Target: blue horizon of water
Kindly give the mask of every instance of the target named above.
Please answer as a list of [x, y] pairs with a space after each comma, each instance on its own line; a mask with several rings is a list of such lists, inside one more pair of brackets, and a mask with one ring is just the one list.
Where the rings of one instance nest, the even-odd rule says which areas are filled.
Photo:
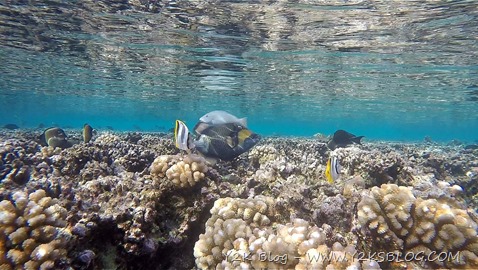
[[[478, 136], [478, 123], [434, 120], [398, 124], [394, 121], [385, 119], [377, 121], [363, 116], [351, 119], [345, 118], [329, 118], [305, 119], [283, 118], [280, 122], [271, 115], [245, 115], [238, 111], [233, 111], [226, 108], [211, 108], [213, 109], [226, 110], [240, 117], [247, 117], [248, 127], [253, 131], [263, 136], [305, 137], [309, 138], [319, 133], [325, 136], [332, 135], [337, 129], [343, 129], [358, 136], [365, 136], [365, 140], [378, 140], [412, 142], [423, 141], [426, 136], [437, 142], [448, 142], [454, 140], [470, 143], [476, 143]], [[63, 104], [55, 108], [52, 104], [49, 110], [38, 113], [39, 108], [32, 107], [28, 110], [27, 100], [23, 111], [13, 111], [9, 120], [6, 104], [1, 104], [0, 113], [2, 121], [1, 126], [10, 123], [16, 124], [22, 128], [28, 128], [35, 129], [41, 124], [46, 128], [53, 126], [64, 128], [80, 129], [86, 123], [99, 130], [106, 130], [111, 127], [116, 131], [166, 132], [173, 128], [176, 118], [184, 121], [191, 130], [201, 117], [212, 109], [192, 111], [186, 111], [166, 109], [154, 113], [150, 111], [110, 110], [104, 111], [94, 106], [83, 108], [72, 108], [73, 104], [68, 104], [65, 98], [62, 98]], [[70, 107], [70, 111], [63, 111], [65, 107]]]
[[[416, 143], [430, 140], [439, 143], [446, 143], [456, 141], [467, 144], [474, 144], [478, 143], [477, 137], [469, 136], [459, 136], [462, 134], [456, 134], [456, 137], [450, 137], [449, 134], [442, 136], [439, 134], [433, 134], [424, 129], [417, 134], [416, 132], [412, 135], [408, 135], [406, 127], [398, 128], [392, 126], [384, 127], [380, 130], [367, 130], [350, 126], [345, 128], [340, 128], [359, 136], [365, 136], [362, 140], [366, 142], [381, 141], [409, 143]], [[174, 126], [174, 121], [168, 122], [144, 122], [139, 125], [125, 126], [119, 126], [123, 123], [114, 122], [96, 121], [83, 121], [79, 118], [77, 121], [59, 122], [57, 121], [48, 123], [40, 122], [43, 126], [39, 128], [38, 125], [30, 125], [20, 126], [19, 130], [31, 131], [32, 130], [40, 132], [50, 127], [59, 127], [68, 130], [81, 130], [84, 124], [88, 123], [95, 129], [100, 131], [123, 132], [158, 133], [169, 133]], [[316, 138], [316, 136], [323, 137], [332, 136], [337, 129], [327, 129], [314, 131], [312, 125], [306, 131], [303, 127], [302, 123], [295, 127], [293, 123], [287, 126], [294, 127], [294, 132], [280, 132], [272, 125], [265, 126], [255, 121], [250, 121], [248, 127], [256, 133], [264, 137], [302, 138], [309, 139]], [[190, 121], [186, 120], [188, 128], [192, 129], [197, 121]], [[11, 123], [4, 122], [1, 126]], [[393, 135], [389, 134], [393, 131]]]

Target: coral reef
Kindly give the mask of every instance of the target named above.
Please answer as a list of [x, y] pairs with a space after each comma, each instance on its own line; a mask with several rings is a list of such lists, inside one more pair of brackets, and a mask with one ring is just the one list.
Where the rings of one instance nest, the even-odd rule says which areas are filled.
[[427, 199], [415, 198], [410, 188], [385, 183], [381, 188], [373, 187], [370, 192], [370, 196], [364, 196], [362, 200], [358, 205], [358, 220], [363, 234], [371, 241], [369, 245], [374, 251], [384, 251], [419, 254], [426, 256], [448, 252], [457, 257], [452, 259], [421, 261], [423, 263], [435, 264], [440, 267], [447, 267], [456, 268], [460, 267], [474, 268], [478, 267], [478, 242], [477, 231], [478, 225], [466, 211], [435, 199]]
[[[190, 269], [196, 267], [240, 267], [339, 268], [349, 266], [353, 268], [448, 267], [458, 268], [473, 265], [472, 253], [465, 253], [465, 246], [471, 250], [473, 246], [466, 243], [458, 248], [467, 264], [397, 263], [357, 260], [352, 254], [376, 250], [380, 247], [385, 251], [418, 252], [414, 248], [423, 248], [428, 232], [412, 234], [416, 224], [414, 214], [425, 209], [437, 209], [429, 219], [419, 219], [424, 224], [438, 218], [438, 213], [452, 213], [456, 218], [445, 222], [432, 243], [438, 246], [431, 251], [444, 252], [460, 244], [456, 235], [439, 250], [440, 243], [449, 232], [451, 222], [463, 236], [473, 234], [457, 224], [469, 217], [476, 221], [475, 212], [463, 210], [478, 206], [478, 164], [476, 150], [465, 149], [463, 145], [411, 144], [376, 142], [329, 151], [324, 142], [313, 139], [281, 138], [265, 138], [246, 154], [231, 161], [206, 166], [202, 158], [179, 154], [169, 134], [157, 133], [125, 133], [100, 131], [89, 144], [78, 144], [66, 149], [43, 147], [36, 140], [39, 131], [17, 131], [0, 131], [0, 199], [14, 204], [16, 194], [27, 194], [42, 190], [68, 211], [66, 218], [71, 235], [68, 253], [55, 261], [55, 267], [82, 269], [133, 268], [137, 269], [164, 268]], [[411, 217], [413, 224], [402, 222], [409, 234], [405, 237], [397, 230], [390, 229], [395, 235], [384, 233], [383, 238], [391, 241], [381, 241], [378, 232], [357, 221], [357, 210], [364, 211], [364, 205], [378, 200], [368, 195], [372, 188], [383, 183], [414, 187], [400, 192], [387, 205], [371, 206], [387, 221], [384, 209], [392, 209], [393, 203], [401, 202], [408, 209], [407, 199], [412, 201], [408, 214], [395, 210], [390, 216]], [[330, 155], [336, 156], [344, 168], [341, 177], [330, 185], [324, 178], [325, 164]], [[231, 261], [241, 251], [248, 251], [256, 261]], [[320, 255], [330, 258], [322, 263], [309, 260]], [[287, 254], [288, 259], [285, 265], [280, 263], [279, 252]], [[298, 249], [299, 244], [310, 240], [311, 247]], [[7, 249], [2, 258], [12, 267]], [[12, 247], [8, 236], [4, 236], [7, 246], [3, 245], [4, 250]], [[213, 243], [204, 236], [198, 241], [200, 233], [211, 236]], [[332, 261], [331, 255], [348, 260]], [[241, 230], [237, 238], [230, 230]], [[223, 231], [223, 238], [211, 235]], [[231, 256], [219, 256], [223, 250]], [[293, 247], [279, 247], [286, 242]], [[277, 259], [269, 262], [263, 258]], [[384, 223], [390, 228], [395, 225]]]
[[58, 260], [66, 258], [67, 250], [67, 244], [70, 236], [69, 232], [65, 229], [67, 211], [59, 205], [59, 200], [46, 196], [45, 190], [38, 190], [29, 194], [22, 192], [15, 192], [12, 196], [12, 201], [8, 200], [4, 200], [0, 202], [0, 269], [16, 269], [20, 268], [29, 269], [53, 269]]
[[40, 145], [32, 141], [6, 140], [0, 145], [0, 180], [4, 184], [10, 185], [11, 184], [16, 184], [21, 185], [25, 184], [29, 181], [31, 172], [34, 170], [33, 165], [36, 165], [40, 159], [36, 156], [34, 154], [39, 151]]
[[326, 244], [327, 233], [322, 229], [302, 219], [295, 219], [289, 223], [283, 224], [276, 222], [281, 215], [275, 211], [275, 200], [269, 197], [257, 196], [253, 198], [246, 199], [221, 198], [216, 201], [211, 211], [212, 216], [206, 223], [205, 233], [200, 235], [194, 247], [194, 255], [196, 259], [196, 265], [201, 269], [288, 269], [292, 268], [299, 269], [308, 269], [312, 268], [329, 269], [343, 269], [352, 265], [356, 268], [360, 269], [360, 263], [353, 260], [355, 250], [353, 246], [344, 247], [336, 241], [330, 249]]
[[325, 169], [325, 166], [322, 165], [326, 159], [324, 154], [328, 151], [325, 143], [319, 143], [313, 140], [289, 141], [284, 141], [277, 139], [264, 139], [259, 145], [250, 150], [248, 157], [252, 165], [257, 169], [256, 174], [259, 178], [266, 178], [277, 177], [282, 179], [286, 179], [291, 176], [304, 179], [311, 178], [319, 178]]
[[166, 176], [174, 185], [181, 187], [194, 186], [198, 182], [204, 178], [208, 168], [205, 159], [197, 155], [191, 154], [186, 156], [172, 155], [163, 155], [156, 158], [153, 162], [150, 169], [152, 175], [156, 175], [162, 177]]

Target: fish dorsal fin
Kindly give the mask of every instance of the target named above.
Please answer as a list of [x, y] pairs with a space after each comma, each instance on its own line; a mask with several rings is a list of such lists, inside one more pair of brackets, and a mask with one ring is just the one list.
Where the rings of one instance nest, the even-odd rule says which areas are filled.
[[364, 136], [358, 136], [354, 137], [350, 140], [356, 143], [361, 145], [361, 143], [362, 145], [361, 140]]
[[245, 117], [240, 119], [239, 120], [239, 124], [242, 125], [242, 126], [247, 128], [247, 117]]

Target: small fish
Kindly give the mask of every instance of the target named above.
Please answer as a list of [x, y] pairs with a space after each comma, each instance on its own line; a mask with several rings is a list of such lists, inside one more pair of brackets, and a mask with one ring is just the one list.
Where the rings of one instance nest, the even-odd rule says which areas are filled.
[[212, 111], [206, 114], [199, 119], [199, 121], [208, 124], [213, 125], [217, 125], [231, 123], [237, 124], [247, 128], [247, 118], [242, 118], [240, 119], [233, 115], [225, 111], [217, 110], [216, 111]]
[[111, 126], [106, 126], [106, 129], [113, 131], [115, 129]]
[[175, 145], [178, 149], [187, 151], [188, 153], [194, 147], [191, 136], [190, 135], [188, 127], [182, 121], [178, 120], [176, 120], [174, 131]]
[[54, 147], [67, 148], [72, 146], [72, 143], [67, 140], [67, 136], [65, 132], [60, 128], [56, 127], [52, 127], [47, 129], [46, 129], [39, 138], [42, 145], [45, 146], [50, 146]]
[[11, 130], [14, 130], [19, 128], [19, 126], [15, 124], [7, 124], [3, 126], [3, 128]]
[[340, 176], [341, 172], [341, 168], [342, 168], [338, 161], [337, 157], [330, 157], [327, 162], [325, 173], [326, 178], [329, 183], [331, 184], [335, 182]]
[[92, 139], [93, 133], [93, 129], [89, 124], [85, 123], [83, 127], [82, 136], [83, 134], [83, 140], [86, 144], [87, 143]]
[[344, 130], [337, 130], [334, 134], [332, 139], [327, 143], [328, 148], [332, 150], [333, 150], [339, 147], [346, 147], [346, 146], [354, 143], [361, 144], [361, 139], [365, 136], [357, 136], [348, 132]]

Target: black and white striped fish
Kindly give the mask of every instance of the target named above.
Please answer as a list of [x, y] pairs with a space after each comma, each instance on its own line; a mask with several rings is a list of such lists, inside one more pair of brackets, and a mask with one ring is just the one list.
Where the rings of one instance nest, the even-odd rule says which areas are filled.
[[342, 168], [338, 161], [337, 157], [333, 156], [335, 157], [330, 157], [327, 162], [325, 174], [328, 181], [331, 184], [339, 178], [341, 173], [341, 168]]

